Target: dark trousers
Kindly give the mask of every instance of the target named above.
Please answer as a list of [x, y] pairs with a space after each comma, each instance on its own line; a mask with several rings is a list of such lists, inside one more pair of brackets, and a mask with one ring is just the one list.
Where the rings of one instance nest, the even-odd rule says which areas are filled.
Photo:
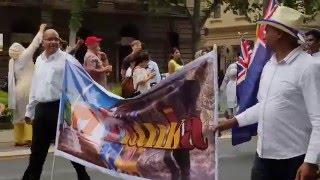
[[297, 171], [304, 161], [304, 159], [305, 155], [303, 155], [296, 157], [288, 159], [279, 160], [271, 159], [266, 159], [260, 158], [257, 154], [256, 156], [252, 170], [251, 176], [251, 180], [294, 180], [296, 176]]
[[[45, 161], [50, 145], [55, 140], [57, 123], [59, 110], [59, 101], [53, 101], [55, 102], [44, 103], [40, 103], [36, 106], [35, 111], [35, 117], [33, 123], [33, 133], [31, 149], [31, 153], [28, 167], [23, 176], [23, 180], [39, 180], [41, 176], [43, 165]], [[87, 173], [84, 166], [74, 162], [71, 162], [75, 169], [77, 173], [79, 180], [89, 180], [90, 178]]]
[[[164, 161], [170, 170], [171, 174], [171, 180], [189, 180], [190, 178], [190, 154], [188, 150], [174, 150], [172, 151], [166, 151], [164, 158]], [[176, 166], [177, 164], [178, 166], [178, 167]]]

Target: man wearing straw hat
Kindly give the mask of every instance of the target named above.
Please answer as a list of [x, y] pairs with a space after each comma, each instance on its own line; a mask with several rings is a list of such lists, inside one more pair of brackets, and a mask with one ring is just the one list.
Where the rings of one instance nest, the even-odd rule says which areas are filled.
[[231, 119], [224, 121], [214, 128], [214, 131], [222, 131], [237, 126], [244, 126], [258, 122], [258, 132], [257, 153], [251, 175], [251, 180], [317, 180], [318, 165], [320, 162], [320, 67], [320, 61], [315, 61], [312, 56], [303, 51], [302, 47], [298, 44], [298, 40], [302, 38], [298, 33], [297, 29], [303, 23], [303, 15], [299, 12], [290, 8], [279, 5], [270, 18], [261, 20], [260, 24], [266, 25], [266, 32], [265, 36], [266, 46], [271, 49], [274, 53], [270, 60], [265, 66], [263, 70], [260, 82], [257, 104]]

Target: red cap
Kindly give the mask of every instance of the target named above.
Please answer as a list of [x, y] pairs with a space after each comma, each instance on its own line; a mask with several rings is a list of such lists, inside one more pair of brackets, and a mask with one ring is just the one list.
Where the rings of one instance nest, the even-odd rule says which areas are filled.
[[90, 36], [86, 38], [85, 43], [86, 45], [90, 45], [95, 43], [103, 41], [102, 40], [102, 39], [95, 36]]

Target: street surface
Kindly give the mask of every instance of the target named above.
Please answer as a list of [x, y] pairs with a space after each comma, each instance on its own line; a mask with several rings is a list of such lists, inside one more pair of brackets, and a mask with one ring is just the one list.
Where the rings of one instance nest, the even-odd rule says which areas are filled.
[[[220, 146], [219, 151], [220, 166], [219, 171], [219, 180], [250, 180], [250, 171], [253, 161], [255, 153], [256, 140], [255, 139], [250, 142], [240, 146], [241, 147], [231, 147], [231, 139], [227, 138], [219, 139]], [[28, 161], [28, 156], [13, 156], [15, 157], [0, 158], [0, 180], [20, 180], [27, 165]], [[55, 169], [54, 180], [76, 180], [76, 174], [70, 162], [57, 156], [55, 164]], [[51, 169], [53, 157], [52, 153], [48, 155], [47, 160], [44, 166], [42, 177], [43, 180], [50, 180]], [[117, 179], [97, 171], [93, 170], [88, 170], [92, 180], [111, 180]]]

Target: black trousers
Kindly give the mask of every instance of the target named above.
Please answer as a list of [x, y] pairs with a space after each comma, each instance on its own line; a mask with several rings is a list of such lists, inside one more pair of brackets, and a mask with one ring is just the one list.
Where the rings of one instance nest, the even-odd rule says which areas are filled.
[[[43, 165], [45, 161], [50, 145], [50, 143], [54, 142], [56, 135], [56, 131], [59, 109], [59, 101], [53, 101], [55, 102], [40, 103], [36, 106], [35, 111], [35, 117], [33, 123], [33, 133], [31, 149], [31, 153], [28, 167], [23, 176], [23, 180], [39, 180], [41, 176]], [[71, 162], [75, 169], [77, 173], [79, 180], [89, 180], [90, 178], [87, 173], [85, 167], [75, 162]]]
[[[188, 150], [175, 150], [171, 151], [167, 151], [165, 152], [164, 161], [170, 170], [171, 174], [171, 180], [179, 180], [177, 179], [184, 180], [189, 180], [190, 178], [190, 154]], [[176, 166], [177, 164], [178, 166], [178, 167]]]
[[251, 180], [294, 180], [296, 176], [297, 171], [302, 164], [303, 164], [305, 155], [303, 155], [296, 157], [288, 159], [279, 160], [271, 159], [266, 159], [260, 158], [257, 154], [256, 156], [252, 170], [251, 175]]

